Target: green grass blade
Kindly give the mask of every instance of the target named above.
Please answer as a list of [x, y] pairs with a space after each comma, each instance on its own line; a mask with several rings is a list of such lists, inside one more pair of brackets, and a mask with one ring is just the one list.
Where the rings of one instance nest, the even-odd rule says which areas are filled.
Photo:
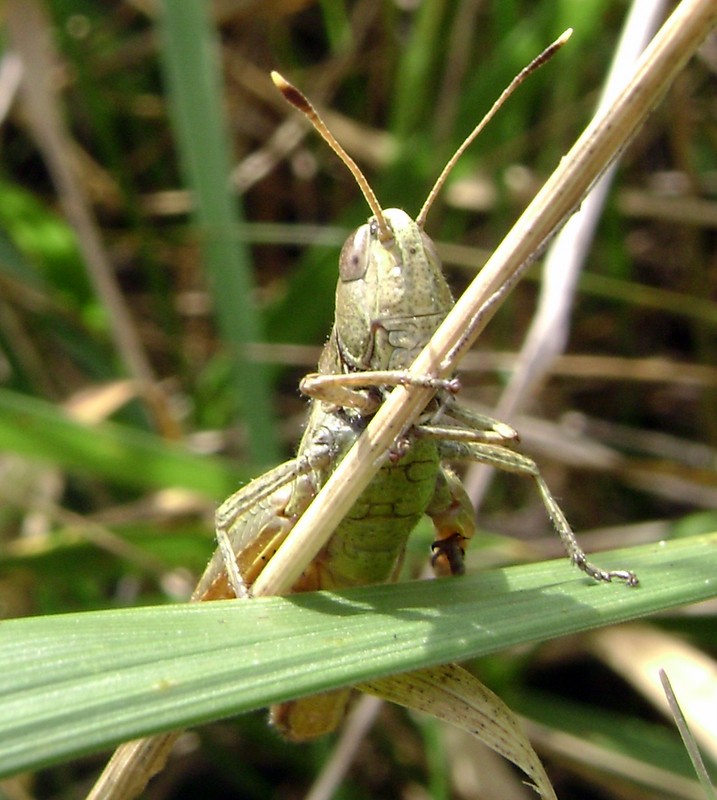
[[390, 130], [403, 142], [414, 133], [417, 123], [423, 112], [422, 104], [416, 102], [416, 98], [423, 95], [425, 86], [430, 83], [431, 73], [440, 51], [436, 46], [442, 27], [442, 18], [446, 11], [446, 2], [440, 1], [420, 5], [408, 42], [401, 49], [401, 55], [396, 80], [396, 87], [391, 112]]
[[3, 668], [0, 674], [0, 776], [107, 747], [121, 740], [216, 719], [297, 696], [390, 674], [478, 656], [523, 643], [532, 642], [623, 621], [717, 595], [717, 534], [713, 534], [600, 555], [603, 566], [628, 565], [640, 574], [640, 588], [593, 583], [563, 560], [494, 571], [458, 579], [368, 587], [341, 592], [124, 610], [5, 621], [0, 628]]
[[661, 682], [676, 726], [705, 796], [706, 800], [717, 800], [717, 795], [712, 784], [697, 742], [691, 730], [672, 687], [666, 670], [660, 668], [659, 673]]
[[321, 0], [320, 4], [327, 38], [331, 46], [332, 51], [339, 52], [349, 44], [352, 33], [350, 22], [345, 4], [345, 0]]
[[[556, 734], [557, 750], [589, 769], [598, 762], [603, 769], [620, 779], [632, 780], [652, 790], [662, 790], [675, 797], [693, 797], [696, 786], [693, 770], [683, 744], [677, 733], [656, 720], [648, 721], [621, 712], [601, 710], [599, 703], [600, 698], [585, 698], [586, 702], [568, 701], [559, 695], [521, 689], [515, 694], [511, 693], [505, 700], [513, 710], [527, 717], [543, 728], [542, 741], [550, 739], [552, 733]], [[693, 793], [688, 795], [687, 784]], [[600, 753], [599, 762], [596, 753], [598, 749]], [[595, 700], [589, 706], [587, 700]]]
[[213, 457], [195, 454], [180, 446], [143, 431], [113, 423], [87, 425], [73, 420], [54, 405], [41, 400], [0, 388], [0, 450], [55, 464], [64, 468], [104, 477], [122, 484], [145, 489], [150, 486], [155, 488], [180, 487], [201, 492], [217, 500], [236, 490], [239, 483], [250, 478], [228, 462]]
[[252, 281], [249, 251], [244, 240], [238, 235], [242, 221], [239, 205], [231, 194], [229, 185], [230, 161], [218, 67], [219, 49], [215, 33], [208, 18], [209, 6], [202, 0], [165, 0], [160, 18], [165, 69], [178, 146], [189, 186], [193, 193], [196, 219], [204, 261], [222, 339], [229, 348], [233, 359], [235, 385], [247, 431], [251, 459], [256, 464], [275, 463], [279, 458], [267, 373], [263, 366], [246, 360], [243, 354], [245, 345], [260, 340], [261, 321], [252, 304]]

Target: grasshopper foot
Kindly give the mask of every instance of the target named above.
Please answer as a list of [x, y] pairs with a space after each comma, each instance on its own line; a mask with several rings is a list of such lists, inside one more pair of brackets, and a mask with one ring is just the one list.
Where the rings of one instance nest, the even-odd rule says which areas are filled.
[[461, 575], [465, 573], [464, 560], [465, 552], [463, 544], [467, 539], [459, 533], [455, 533], [451, 536], [434, 541], [431, 547], [432, 551], [431, 564], [438, 575]]
[[606, 571], [594, 565], [588, 561], [584, 553], [581, 552], [572, 554], [571, 560], [574, 565], [591, 577], [597, 581], [610, 582], [614, 580], [624, 581], [627, 586], [634, 587], [639, 585], [639, 580], [637, 576], [634, 572], [627, 570], [614, 570]]

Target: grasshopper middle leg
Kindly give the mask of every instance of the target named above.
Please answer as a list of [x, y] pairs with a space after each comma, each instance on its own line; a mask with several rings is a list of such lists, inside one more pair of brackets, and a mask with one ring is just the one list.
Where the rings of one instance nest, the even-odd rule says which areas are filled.
[[[455, 441], [444, 438], [439, 447], [442, 458], [455, 461], [476, 461], [502, 470], [531, 478], [535, 482], [548, 515], [565, 548], [572, 563], [594, 579], [601, 581], [621, 580], [631, 586], [638, 585], [638, 577], [630, 570], [605, 570], [590, 562], [580, 545], [562, 510], [550, 491], [535, 462], [530, 458], [501, 445], [490, 443]], [[456, 429], [459, 433], [459, 439], [461, 429]]]

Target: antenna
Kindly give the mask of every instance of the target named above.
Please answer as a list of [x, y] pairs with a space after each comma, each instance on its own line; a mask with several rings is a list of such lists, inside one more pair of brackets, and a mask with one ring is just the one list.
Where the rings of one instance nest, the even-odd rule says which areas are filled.
[[393, 239], [393, 234], [387, 223], [381, 207], [367, 180], [354, 160], [349, 156], [330, 131], [313, 106], [300, 90], [287, 81], [277, 71], [271, 71], [271, 77], [275, 85], [287, 101], [298, 109], [310, 120], [314, 127], [349, 169], [354, 177], [378, 223], [379, 231], [379, 238], [383, 243]]
[[416, 220], [419, 227], [424, 228], [426, 217], [437, 195], [442, 188], [448, 175], [458, 160], [507, 99], [526, 78], [549, 60], [569, 39], [573, 32], [570, 27], [557, 39], [518, 73], [484, 117], [459, 147], [444, 168], [430, 192]]

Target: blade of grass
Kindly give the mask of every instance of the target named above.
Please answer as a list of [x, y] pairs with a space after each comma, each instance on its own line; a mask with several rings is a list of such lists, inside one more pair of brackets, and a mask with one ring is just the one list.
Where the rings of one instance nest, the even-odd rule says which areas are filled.
[[252, 304], [252, 280], [250, 254], [240, 231], [243, 220], [239, 204], [229, 191], [230, 160], [219, 74], [219, 45], [208, 15], [210, 7], [202, 0], [184, 0], [180, 3], [164, 0], [159, 18], [164, 67], [179, 151], [187, 182], [193, 193], [195, 222], [200, 235], [200, 244], [222, 339], [228, 347], [233, 361], [233, 379], [247, 433], [250, 457], [255, 464], [275, 463], [279, 458], [267, 372], [265, 366], [246, 360], [244, 346], [261, 340], [261, 326], [259, 317]]
[[441, 21], [445, 11], [445, 1], [426, 3], [418, 7], [410, 39], [400, 50], [401, 55], [391, 110], [391, 119], [389, 130], [403, 143], [415, 130], [417, 122], [422, 112], [422, 104], [416, 102], [416, 98], [421, 96], [425, 86], [430, 83], [433, 62], [441, 56], [441, 48], [436, 46], [436, 41], [443, 28]]
[[183, 447], [137, 429], [111, 423], [105, 423], [89, 426], [77, 422], [50, 403], [0, 388], [0, 451], [11, 452], [58, 465], [68, 469], [104, 476], [119, 483], [145, 489], [149, 487], [183, 487], [204, 493], [214, 498], [220, 498], [235, 490], [237, 483], [251, 477], [222, 459], [192, 453]]
[[640, 786], [647, 792], [645, 796], [665, 796], [703, 800], [681, 741], [674, 733], [655, 721], [648, 722], [627, 714], [601, 710], [598, 698], [584, 698], [585, 702], [566, 701], [564, 697], [553, 694], [539, 694], [519, 690], [518, 695], [510, 695], [508, 701], [513, 709], [530, 717], [525, 723], [531, 740], [544, 756], [572, 765], [575, 771], [600, 772], [602, 781], [607, 784], [618, 781]]
[[159, 607], [5, 621], [0, 628], [4, 670], [0, 674], [0, 774], [8, 774], [90, 751], [145, 734], [196, 724], [294, 697], [390, 674], [482, 655], [511, 646], [601, 626], [717, 595], [717, 533], [601, 555], [605, 564], [629, 562], [642, 576], [641, 588], [634, 590], [591, 583], [564, 560], [489, 572], [464, 578], [369, 587], [339, 592]]
[[672, 687], [668, 676], [664, 669], [659, 669], [659, 676], [677, 727], [702, 789], [707, 800], [716, 800], [717, 796], [711, 782], [697, 743], [689, 727]]
[[321, 8], [327, 37], [334, 52], [339, 52], [344, 49], [351, 39], [351, 28], [344, 0], [321, 0]]

